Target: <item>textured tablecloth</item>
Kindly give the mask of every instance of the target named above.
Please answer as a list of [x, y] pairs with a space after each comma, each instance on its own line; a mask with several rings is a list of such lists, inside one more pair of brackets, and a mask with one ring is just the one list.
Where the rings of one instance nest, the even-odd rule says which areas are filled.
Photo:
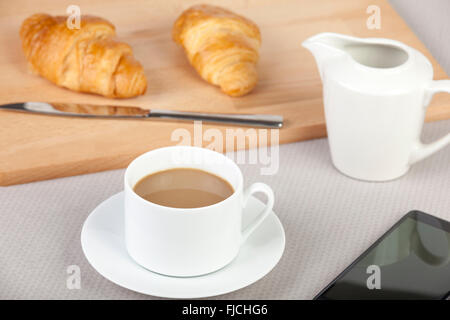
[[[261, 176], [259, 165], [241, 165], [247, 185], [258, 180], [272, 185], [276, 196], [275, 211], [284, 225], [287, 240], [285, 252], [279, 264], [265, 277], [251, 286], [216, 298], [229, 299], [310, 299], [404, 214], [413, 209], [419, 209], [450, 221], [450, 148], [445, 149], [413, 167], [407, 175], [395, 181], [384, 183], [361, 182], [347, 178], [336, 171], [331, 164], [327, 139], [309, 141], [280, 146], [280, 168], [275, 176]], [[149, 299], [153, 298], [120, 287], [110, 282], [97, 273], [89, 264], [82, 253], [80, 242], [80, 233], [83, 222], [92, 210], [101, 202], [122, 189], [123, 170], [112, 171], [7, 187], [0, 187], [0, 299]], [[396, 0], [392, 2], [403, 15], [449, 73], [450, 67], [448, 33], [450, 29], [450, 1], [431, 1]], [[425, 142], [434, 140], [450, 131], [450, 120], [425, 125], [423, 137]], [[81, 289], [69, 290], [66, 285], [68, 265], [79, 265], [81, 272]]]

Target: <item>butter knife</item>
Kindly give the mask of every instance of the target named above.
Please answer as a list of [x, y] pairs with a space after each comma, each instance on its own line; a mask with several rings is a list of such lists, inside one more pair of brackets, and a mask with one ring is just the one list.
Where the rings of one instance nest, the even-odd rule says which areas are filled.
[[225, 124], [251, 126], [274, 128], [281, 128], [283, 125], [283, 117], [278, 115], [258, 114], [230, 114], [208, 113], [177, 111], [156, 109], [148, 110], [137, 107], [133, 107], [106, 105], [83, 104], [67, 103], [23, 102], [25, 103], [15, 103], [0, 105], [0, 109], [38, 114], [94, 118], [129, 119], [141, 119], [158, 118], [167, 119], [186, 120], [191, 121], [196, 120], [208, 122], [225, 123]]

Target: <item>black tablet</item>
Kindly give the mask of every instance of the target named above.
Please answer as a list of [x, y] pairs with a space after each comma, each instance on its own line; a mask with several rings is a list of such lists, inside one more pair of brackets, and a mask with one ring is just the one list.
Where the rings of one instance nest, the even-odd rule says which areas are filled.
[[358, 299], [447, 299], [450, 295], [450, 222], [419, 211], [411, 211], [402, 218], [314, 298], [321, 300]]

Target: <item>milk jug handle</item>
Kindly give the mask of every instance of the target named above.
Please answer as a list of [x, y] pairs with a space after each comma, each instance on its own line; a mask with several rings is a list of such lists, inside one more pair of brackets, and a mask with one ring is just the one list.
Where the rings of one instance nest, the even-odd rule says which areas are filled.
[[[441, 149], [450, 143], [450, 132], [446, 135], [434, 142], [429, 144], [423, 144], [418, 140], [413, 149], [410, 159], [410, 164], [415, 163], [427, 157]], [[426, 95], [425, 107], [427, 107], [431, 100], [434, 94], [441, 92], [445, 92], [450, 93], [450, 80], [439, 80], [435, 81], [432, 81], [430, 86], [425, 90], [427, 90]]]

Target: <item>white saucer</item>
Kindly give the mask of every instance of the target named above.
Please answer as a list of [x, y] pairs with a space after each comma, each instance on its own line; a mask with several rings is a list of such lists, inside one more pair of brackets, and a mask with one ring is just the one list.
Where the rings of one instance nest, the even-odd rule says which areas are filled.
[[[284, 230], [277, 216], [272, 212], [252, 235], [248, 239], [241, 249], [239, 254], [229, 265], [218, 271], [204, 276], [183, 278], [165, 276], [151, 272], [134, 262], [129, 256], [125, 247], [123, 233], [123, 191], [102, 202], [89, 216], [84, 223], [81, 235], [81, 242], [83, 251], [90, 264], [104, 277], [116, 284], [139, 293], [168, 298], [196, 298], [213, 296], [228, 293], [250, 285], [263, 277], [273, 269], [280, 259], [283, 253], [285, 245], [285, 237]], [[264, 209], [264, 204], [256, 198], [251, 197], [245, 210], [243, 224], [244, 226]]]

